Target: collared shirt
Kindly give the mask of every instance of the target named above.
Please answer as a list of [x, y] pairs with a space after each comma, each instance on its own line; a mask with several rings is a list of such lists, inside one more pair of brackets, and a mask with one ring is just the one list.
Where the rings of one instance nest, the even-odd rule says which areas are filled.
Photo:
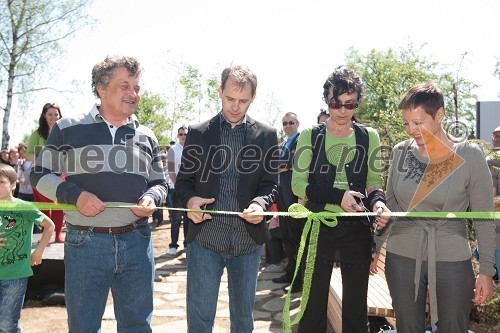
[[[184, 146], [177, 142], [174, 146], [171, 147], [167, 154], [167, 162], [173, 163], [174, 165], [174, 170], [171, 171], [177, 175], [178, 173], [180, 168], [182, 157], [183, 147]], [[170, 181], [169, 187], [170, 186], [175, 189], [175, 185]]]
[[[220, 131], [221, 139], [221, 146], [220, 153], [224, 154], [221, 158], [221, 165], [217, 167], [221, 170], [219, 182], [219, 197], [216, 199], [213, 210], [230, 211], [236, 212], [240, 210], [237, 198], [240, 174], [237, 167], [237, 157], [243, 146], [245, 140], [246, 126], [246, 115], [242, 123], [231, 129], [231, 124], [226, 121], [221, 113]], [[219, 252], [235, 255], [240, 255], [253, 252], [259, 247], [247, 232], [244, 220], [236, 215], [212, 214], [212, 220], [206, 222], [196, 239], [203, 246], [215, 252]]]
[[[112, 124], [109, 122], [99, 113], [100, 114], [95, 115], [96, 122], [97, 121], [104, 121], [108, 126], [108, 128], [112, 137], [112, 141], [114, 142], [115, 134], [116, 136], [117, 127]], [[138, 126], [138, 122], [136, 119], [132, 119], [132, 117], [129, 117], [127, 123], [124, 125], [133, 125], [137, 124]]]
[[[42, 157], [37, 159], [30, 175], [32, 185], [47, 197], [60, 203], [76, 204], [77, 199], [83, 191], [91, 192], [107, 204], [126, 205], [135, 204], [145, 195], [152, 197], [158, 206], [165, 201], [167, 191], [159, 151], [159, 145], [153, 132], [144, 126], [140, 125], [134, 116], [130, 116], [130, 122], [117, 128], [113, 139], [108, 125], [100, 115], [96, 104], [91, 111], [76, 118], [63, 118], [54, 125], [45, 145], [40, 153]], [[139, 218], [127, 207], [108, 209], [93, 217], [84, 216], [77, 211], [65, 211], [65, 220], [73, 225], [111, 227], [127, 225]], [[66, 176], [66, 182], [57, 176], [62, 173]]]

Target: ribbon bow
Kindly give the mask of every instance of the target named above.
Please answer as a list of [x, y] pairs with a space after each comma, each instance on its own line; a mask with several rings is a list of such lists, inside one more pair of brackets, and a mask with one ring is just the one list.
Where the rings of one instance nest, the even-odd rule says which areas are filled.
[[301, 204], [295, 203], [288, 208], [289, 215], [294, 218], [306, 218], [306, 220], [300, 242], [297, 258], [297, 263], [291, 285], [293, 286], [299, 270], [301, 260], [307, 243], [308, 247], [303, 284], [302, 298], [300, 302], [299, 311], [292, 323], [290, 316], [290, 308], [291, 286], [289, 289], [286, 298], [283, 313], [283, 325], [284, 333], [290, 333], [292, 326], [297, 324], [301, 319], [306, 308], [309, 296], [316, 256], [320, 226], [322, 223], [330, 227], [334, 227], [338, 224], [337, 217], [328, 212], [321, 212], [315, 213], [310, 211]]

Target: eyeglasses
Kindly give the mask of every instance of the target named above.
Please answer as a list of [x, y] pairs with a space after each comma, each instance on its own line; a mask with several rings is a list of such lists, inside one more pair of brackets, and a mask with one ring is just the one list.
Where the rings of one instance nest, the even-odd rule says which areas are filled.
[[178, 133], [178, 136], [185, 136], [188, 134], [186, 133]]
[[328, 107], [331, 109], [340, 109], [343, 107], [344, 107], [348, 110], [352, 110], [357, 108], [358, 107], [358, 103], [347, 103], [343, 104], [332, 101], [328, 103]]
[[291, 126], [296, 124], [296, 122], [294, 121], [285, 121], [281, 124], [284, 126], [290, 125]]

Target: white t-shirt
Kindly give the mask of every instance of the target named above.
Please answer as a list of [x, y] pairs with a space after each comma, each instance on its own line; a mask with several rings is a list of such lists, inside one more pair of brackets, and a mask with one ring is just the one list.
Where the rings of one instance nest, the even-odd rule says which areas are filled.
[[178, 173], [180, 168], [182, 155], [183, 147], [183, 146], [178, 143], [177, 143], [169, 149], [167, 156], [167, 162], [174, 163], [175, 169], [172, 171], [177, 175]]

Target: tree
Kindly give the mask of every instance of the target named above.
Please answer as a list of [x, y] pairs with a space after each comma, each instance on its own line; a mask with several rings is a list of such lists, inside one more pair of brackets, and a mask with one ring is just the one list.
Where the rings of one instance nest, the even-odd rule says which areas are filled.
[[166, 116], [166, 109], [168, 104], [164, 98], [158, 94], [154, 94], [146, 90], [141, 96], [139, 106], [135, 114], [141, 124], [146, 126], [154, 132], [161, 146], [169, 145], [170, 139], [165, 133], [171, 129], [172, 124]]
[[14, 95], [19, 95], [47, 88], [38, 87], [36, 78], [41, 74], [51, 58], [60, 52], [59, 45], [60, 41], [72, 35], [88, 23], [86, 9], [92, 0], [0, 0], [0, 86], [4, 91], [6, 97], [5, 106], [0, 106], [4, 110], [2, 140], [1, 146], [3, 150], [8, 147], [10, 138], [8, 127]]
[[[346, 52], [346, 64], [357, 71], [361, 76], [365, 84], [365, 91], [362, 103], [355, 114], [361, 121], [371, 125], [379, 131], [383, 144], [391, 146], [406, 138], [398, 106], [403, 94], [416, 84], [430, 80], [436, 81], [442, 87], [445, 97], [445, 104], [449, 123], [455, 121], [455, 104], [457, 107], [459, 119], [470, 124], [474, 118], [473, 111], [477, 96], [472, 92], [478, 86], [460, 77], [455, 78], [447, 68], [420, 55], [423, 46], [416, 50], [411, 44], [404, 48], [397, 50], [390, 49], [386, 51], [380, 51], [372, 50], [365, 55], [352, 48]], [[457, 87], [455, 96], [453, 87]], [[457, 95], [457, 104], [453, 99]]]
[[275, 96], [273, 92], [267, 93], [264, 100], [264, 104], [262, 109], [263, 113], [263, 117], [267, 124], [278, 129], [278, 141], [281, 142], [285, 139], [285, 134], [281, 125], [281, 117], [283, 116], [280, 105]]
[[219, 99], [219, 89], [220, 85], [219, 78], [215, 74], [211, 74], [208, 78], [205, 83], [205, 90], [206, 98], [204, 107], [206, 111], [214, 114], [220, 111], [221, 107], [221, 103]]
[[[197, 121], [201, 121], [201, 112], [202, 114], [201, 102], [203, 98], [202, 89], [202, 85], [201, 81], [202, 75], [200, 71], [191, 65], [185, 64], [183, 67], [183, 71], [179, 79], [179, 84], [183, 87], [184, 93], [184, 97], [180, 103], [179, 109], [183, 115], [190, 115], [193, 111], [197, 113], [198, 117]], [[186, 120], [192, 120], [192, 116], [191, 116]]]
[[171, 133], [171, 137], [174, 137], [178, 126], [185, 125], [194, 120], [198, 122], [204, 119], [207, 114], [214, 115], [220, 110], [220, 104], [218, 94], [219, 85], [220, 85], [218, 78], [213, 74], [206, 76], [198, 69], [191, 65], [182, 63], [178, 65], [174, 63], [172, 65], [175, 78], [172, 83], [172, 88], [168, 95], [169, 106], [167, 111]]
[[[498, 78], [499, 80], [500, 78], [500, 57], [497, 57], [497, 62], [495, 67], [494, 76]], [[498, 95], [500, 98], [500, 91]]]

